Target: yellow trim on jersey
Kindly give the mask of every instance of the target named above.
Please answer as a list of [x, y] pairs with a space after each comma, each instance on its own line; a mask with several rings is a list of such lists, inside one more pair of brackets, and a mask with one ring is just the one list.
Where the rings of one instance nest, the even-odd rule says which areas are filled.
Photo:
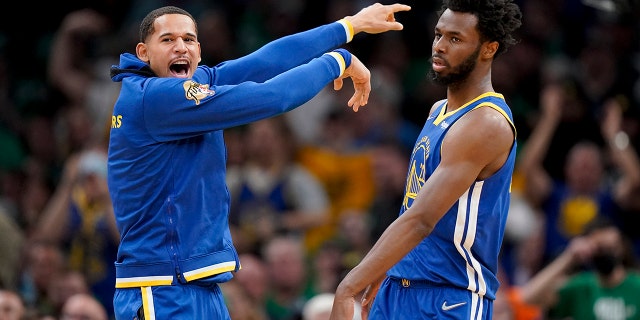
[[230, 261], [228, 262], [224, 262], [187, 272], [184, 273], [185, 280], [190, 281], [199, 279], [218, 274], [225, 272], [234, 271], [236, 266], [236, 261]]
[[327, 54], [331, 56], [336, 60], [339, 65], [340, 71], [340, 75], [338, 76], [342, 76], [346, 68], [346, 63], [343, 56], [339, 53], [335, 52], [328, 52]]
[[491, 96], [499, 98], [504, 100], [504, 96], [501, 94], [494, 92], [486, 92], [471, 100], [460, 107], [456, 109], [449, 112], [445, 113], [446, 107], [443, 107], [440, 113], [434, 121], [434, 125], [439, 125], [444, 119], [448, 117], [476, 101], [485, 97]]
[[[488, 92], [483, 94], [482, 94], [468, 102], [456, 109], [449, 112], [445, 113], [446, 107], [443, 107], [438, 115], [434, 121], [434, 125], [438, 125], [444, 120], [448, 117], [463, 109], [467, 106], [471, 104], [480, 99], [490, 96], [496, 97], [504, 100], [504, 95], [494, 92]], [[473, 108], [474, 110], [480, 107], [487, 106], [501, 113], [511, 126], [514, 132], [514, 140], [517, 135], [517, 131], [515, 125], [503, 109], [491, 102], [484, 102]]]
[[342, 24], [345, 30], [347, 38], [347, 43], [351, 42], [354, 36], [354, 29], [352, 24], [349, 20], [342, 18], [344, 19], [340, 19], [338, 22]]
[[116, 288], [122, 288], [145, 287], [150, 286], [171, 285], [173, 281], [173, 276], [150, 276], [148, 277], [142, 277], [120, 278], [116, 278]]
[[143, 309], [144, 319], [149, 320], [155, 320], [155, 308], [154, 306], [152, 292], [151, 287], [141, 287], [142, 299], [142, 305]]

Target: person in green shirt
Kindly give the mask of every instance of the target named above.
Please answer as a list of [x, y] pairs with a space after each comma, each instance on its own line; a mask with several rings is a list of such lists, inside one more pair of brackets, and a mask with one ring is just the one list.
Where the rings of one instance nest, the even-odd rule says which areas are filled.
[[603, 218], [594, 220], [588, 225], [583, 235], [573, 238], [562, 254], [542, 269], [522, 287], [522, 297], [525, 302], [537, 305], [546, 310], [547, 319], [604, 320], [623, 320], [640, 319], [640, 275], [635, 267], [635, 260], [629, 242], [619, 229], [610, 221]]

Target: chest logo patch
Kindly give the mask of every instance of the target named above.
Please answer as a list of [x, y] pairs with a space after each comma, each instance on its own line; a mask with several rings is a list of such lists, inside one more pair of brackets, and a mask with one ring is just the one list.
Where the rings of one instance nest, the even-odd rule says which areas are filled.
[[191, 80], [188, 80], [183, 83], [183, 87], [185, 91], [185, 97], [189, 100], [194, 100], [197, 106], [201, 100], [216, 93], [210, 89], [208, 84], [200, 84]]

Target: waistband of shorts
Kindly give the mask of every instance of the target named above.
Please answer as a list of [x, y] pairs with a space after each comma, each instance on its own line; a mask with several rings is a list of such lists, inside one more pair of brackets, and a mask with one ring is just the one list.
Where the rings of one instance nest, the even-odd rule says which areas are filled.
[[407, 288], [427, 288], [440, 287], [444, 285], [428, 280], [417, 279], [419, 280], [413, 280], [391, 276], [387, 278], [392, 282], [397, 284], [400, 286]]

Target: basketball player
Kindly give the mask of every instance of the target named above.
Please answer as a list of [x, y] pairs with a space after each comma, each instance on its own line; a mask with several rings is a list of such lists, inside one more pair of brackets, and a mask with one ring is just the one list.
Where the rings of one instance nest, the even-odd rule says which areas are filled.
[[502, 241], [510, 198], [510, 187], [516, 154], [516, 133], [511, 112], [503, 96], [493, 90], [491, 78], [492, 60], [516, 42], [512, 34], [521, 24], [521, 10], [510, 0], [445, 0], [435, 31], [432, 47], [432, 77], [435, 82], [447, 86], [447, 98], [434, 104], [411, 154], [403, 204], [399, 216], [385, 231], [362, 261], [348, 273], [337, 289], [331, 319], [352, 319], [355, 299], [363, 290], [363, 317], [371, 319], [492, 319], [492, 303], [499, 285], [496, 275], [498, 267], [498, 255]]
[[356, 91], [348, 103], [355, 111], [366, 103], [371, 89], [369, 70], [348, 51], [336, 48], [348, 42], [359, 32], [375, 33], [403, 29], [394, 17], [394, 12], [410, 10], [409, 6], [375, 4], [339, 21], [276, 40], [246, 56], [211, 67], [200, 65], [201, 55], [196, 22], [191, 14], [180, 8], [169, 6], [153, 10], [143, 20], [140, 27], [140, 40], [134, 53], [121, 54], [119, 65], [112, 67], [112, 81], [121, 82], [121, 91], [113, 109], [108, 156], [108, 183], [120, 235], [120, 242], [116, 264], [115, 314], [117, 319], [229, 319], [229, 313], [218, 284], [229, 280], [241, 265], [232, 241], [228, 224], [229, 196], [225, 181], [227, 155], [223, 134], [224, 129], [275, 116], [296, 108], [312, 98], [331, 82], [339, 90], [345, 77], [351, 78]]

